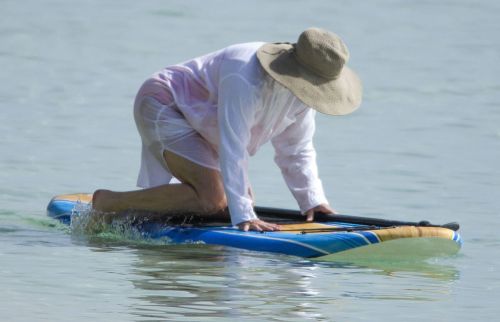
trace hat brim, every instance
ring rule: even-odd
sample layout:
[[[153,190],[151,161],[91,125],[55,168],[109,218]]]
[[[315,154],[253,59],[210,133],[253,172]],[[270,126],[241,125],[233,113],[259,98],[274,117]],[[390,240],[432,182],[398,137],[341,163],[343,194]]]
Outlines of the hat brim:
[[[299,99],[305,104],[314,109],[322,113],[332,115],[343,115],[351,113],[360,106],[362,99],[362,85],[358,76],[350,69],[345,65],[338,77],[334,79],[326,79],[306,69],[299,63],[295,57],[293,45],[288,43],[267,43],[260,47],[257,52],[257,57],[264,70],[275,80],[287,88]]]

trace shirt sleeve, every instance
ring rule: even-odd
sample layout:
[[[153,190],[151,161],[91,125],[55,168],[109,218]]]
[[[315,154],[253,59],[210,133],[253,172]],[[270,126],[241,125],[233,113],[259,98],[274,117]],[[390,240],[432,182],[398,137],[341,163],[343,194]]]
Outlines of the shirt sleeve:
[[[298,114],[295,122],[290,125],[282,132],[270,140],[275,148],[275,162],[280,168],[285,181],[291,192],[297,201],[302,213],[324,203],[328,203],[318,173],[318,169],[316,161],[316,152],[313,145],[313,136],[315,129],[315,122],[314,120],[315,112],[312,108],[307,108]]]
[[[250,220],[258,219],[253,209],[253,202],[249,192],[250,185],[248,175],[248,166],[249,154],[247,150],[251,134],[251,127],[254,121],[255,113],[254,93],[251,85],[243,78],[237,74],[232,74],[223,78],[220,82],[219,86],[218,109],[218,119],[220,140],[219,153],[222,177],[232,223],[234,225]]]

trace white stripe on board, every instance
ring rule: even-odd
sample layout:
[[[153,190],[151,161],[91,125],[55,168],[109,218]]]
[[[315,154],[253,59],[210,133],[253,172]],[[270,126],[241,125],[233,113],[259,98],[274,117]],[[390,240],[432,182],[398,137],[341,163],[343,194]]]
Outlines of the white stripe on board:
[[[366,232],[365,230],[365,233],[369,233],[374,236],[375,236],[375,239],[376,237],[378,243],[382,242],[379,237],[375,232],[367,230]]]
[[[354,232],[350,232],[352,233],[359,236],[363,238],[368,245],[372,244],[365,236],[360,233]]]

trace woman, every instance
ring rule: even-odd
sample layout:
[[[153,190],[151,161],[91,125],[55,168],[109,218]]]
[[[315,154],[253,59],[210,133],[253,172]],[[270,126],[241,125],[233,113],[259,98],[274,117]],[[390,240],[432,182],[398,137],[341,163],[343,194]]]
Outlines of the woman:
[[[138,183],[143,190],[124,192],[98,190],[94,193],[93,208],[108,213],[117,213],[129,209],[133,209],[164,213],[187,213],[210,215],[228,208],[232,222],[242,230],[270,231],[279,229],[278,225],[259,220],[253,210],[253,199],[247,172],[249,156],[255,154],[258,148],[270,140],[276,151],[275,161],[280,168],[286,182],[308,221],[313,221],[315,212],[334,213],[325,196],[317,171],[316,154],[312,142],[315,125],[314,120],[315,111],[333,115],[343,115],[353,112],[361,103],[362,91],[360,79],[345,65],[349,55],[347,48],[337,35],[318,28],[310,28],[300,34],[297,44],[281,43],[249,43],[234,45],[213,53],[176,65],[168,67],[155,74],[143,84],[136,98],[134,110],[136,124],[142,139],[142,157]]]

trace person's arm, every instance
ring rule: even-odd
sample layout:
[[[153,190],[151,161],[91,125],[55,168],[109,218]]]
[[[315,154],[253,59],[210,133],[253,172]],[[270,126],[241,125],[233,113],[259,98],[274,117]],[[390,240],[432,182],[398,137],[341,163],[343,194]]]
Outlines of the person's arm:
[[[307,216],[307,220],[313,220],[315,211],[330,213],[336,213],[333,209],[329,207],[318,172],[316,160],[316,152],[313,145],[313,137],[315,129],[315,120],[314,122],[315,111],[308,107],[297,116],[296,121],[286,128],[283,132],[276,136],[271,140],[275,150],[275,162],[280,168],[285,181],[291,192],[297,201],[301,211]]]
[[[218,118],[220,139],[219,151],[221,171],[230,214],[232,223],[243,230],[276,230],[279,226],[259,221],[253,209],[253,203],[248,175],[248,165],[249,155],[247,149],[250,139],[250,130],[254,121],[255,111],[254,93],[251,85],[244,79],[236,74],[232,74],[222,79],[219,85]]]

